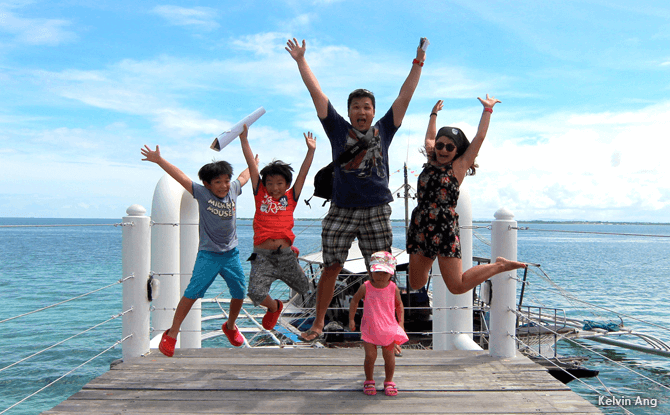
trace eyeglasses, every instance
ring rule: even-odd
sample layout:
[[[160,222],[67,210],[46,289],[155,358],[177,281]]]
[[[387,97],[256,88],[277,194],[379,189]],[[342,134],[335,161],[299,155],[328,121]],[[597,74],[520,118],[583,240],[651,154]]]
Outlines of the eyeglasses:
[[[455,150],[456,148],[456,146],[455,145],[451,143],[437,142],[434,147],[435,147],[436,150],[441,150],[446,147],[446,151],[450,152]]]

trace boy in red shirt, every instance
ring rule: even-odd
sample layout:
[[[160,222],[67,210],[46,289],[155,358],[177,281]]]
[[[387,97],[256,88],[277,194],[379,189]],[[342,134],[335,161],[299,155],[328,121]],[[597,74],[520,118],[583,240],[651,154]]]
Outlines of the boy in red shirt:
[[[273,329],[283,309],[283,303],[278,299],[273,299],[269,294],[272,283],[278,279],[284,281],[288,286],[301,294],[309,292],[309,282],[298,262],[292,247],[295,237],[292,231],[294,224],[293,214],[313,158],[316,147],[316,141],[311,132],[304,134],[308,150],[297,177],[294,186],[290,188],[293,169],[287,164],[277,160],[269,164],[259,172],[254,156],[248,141],[248,129],[245,124],[240,137],[243,152],[248,165],[256,207],[253,224],[254,232],[254,249],[250,258],[251,264],[248,295],[255,305],[262,305],[268,309],[261,323],[266,330]]]

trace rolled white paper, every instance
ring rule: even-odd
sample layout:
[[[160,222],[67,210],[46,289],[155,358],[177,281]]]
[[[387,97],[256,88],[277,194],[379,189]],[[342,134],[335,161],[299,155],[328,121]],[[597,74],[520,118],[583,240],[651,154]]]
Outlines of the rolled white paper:
[[[210,147],[212,150],[219,151],[226,146],[243,132],[243,125],[246,124],[248,128],[266,112],[264,108],[260,107],[252,113],[240,121],[236,124],[229,130],[224,132],[214,139],[214,141]]]

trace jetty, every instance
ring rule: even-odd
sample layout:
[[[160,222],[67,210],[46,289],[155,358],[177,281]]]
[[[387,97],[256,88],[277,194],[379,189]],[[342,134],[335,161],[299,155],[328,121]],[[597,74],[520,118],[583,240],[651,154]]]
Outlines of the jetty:
[[[448,414],[600,414],[599,409],[553,378],[546,369],[522,355],[508,358],[497,358],[484,351],[403,350],[403,356],[396,358],[395,380],[399,391],[396,397],[388,397],[383,393],[384,367],[380,351],[375,369],[378,394],[368,397],[362,393],[364,351],[359,348],[203,348],[199,349],[177,349],[171,359],[154,349],[143,357],[134,357],[114,362],[108,372],[88,383],[77,393],[44,414],[195,414]]]

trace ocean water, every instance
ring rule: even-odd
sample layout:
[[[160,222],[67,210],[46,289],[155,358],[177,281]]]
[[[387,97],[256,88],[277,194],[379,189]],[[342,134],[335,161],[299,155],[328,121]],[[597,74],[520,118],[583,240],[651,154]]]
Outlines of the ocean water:
[[[121,345],[104,352],[121,339],[121,318],[113,318],[121,312],[121,228],[112,226],[122,220],[46,219],[0,219],[0,321],[45,307],[96,290],[101,290],[58,306],[0,323],[0,414],[35,414],[53,407],[79,390],[84,384],[107,371],[111,362],[121,357]],[[523,304],[562,308],[570,317],[600,321],[619,321],[616,313],[621,313],[626,327],[651,334],[670,344],[670,225],[520,223],[518,238],[518,259],[541,264],[543,273],[530,269]],[[581,340],[578,344],[560,342],[559,354],[588,356],[585,367],[600,370],[599,379],[570,382],[570,387],[597,406],[600,394],[606,394],[600,380],[617,399],[631,401],[624,409],[635,414],[670,414],[670,359]],[[296,223],[296,246],[304,253],[318,251],[320,246],[320,222],[305,220]],[[251,220],[238,220],[241,257],[246,259],[252,248]],[[489,257],[487,242],[490,237],[486,224],[477,224],[474,255]],[[394,222],[394,246],[404,248],[404,229],[401,222]],[[230,347],[223,338],[203,342],[203,347]],[[208,297],[224,291],[225,284],[219,279],[209,290]],[[627,413],[617,406],[599,406],[604,413]],[[55,224],[105,224],[101,226],[43,226]],[[47,388],[12,408],[8,408],[44,387]],[[47,386],[90,359],[94,359],[51,385]],[[43,352],[23,362],[15,363],[39,351]],[[26,227],[1,227],[7,225],[43,225]],[[75,335],[79,335],[60,345],[53,345]],[[648,405],[636,405],[637,397]],[[666,236],[634,236],[630,234]]]

